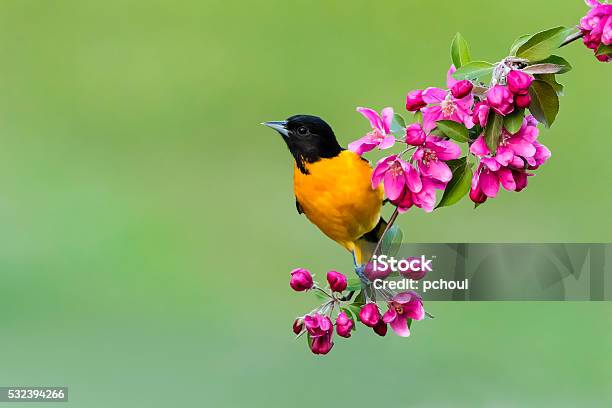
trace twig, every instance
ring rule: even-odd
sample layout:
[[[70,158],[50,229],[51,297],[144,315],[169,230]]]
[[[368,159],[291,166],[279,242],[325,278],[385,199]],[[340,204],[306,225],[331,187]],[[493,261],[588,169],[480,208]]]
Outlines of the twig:
[[[377,254],[380,249],[383,240],[386,234],[391,227],[395,221],[399,213],[399,211],[397,207],[396,207],[390,219],[377,244],[369,261],[370,263],[372,259],[376,254]]]
[[[584,34],[582,31],[578,31],[578,32],[569,36],[563,41],[559,47],[560,48],[571,43],[576,40],[581,38],[585,35]]]

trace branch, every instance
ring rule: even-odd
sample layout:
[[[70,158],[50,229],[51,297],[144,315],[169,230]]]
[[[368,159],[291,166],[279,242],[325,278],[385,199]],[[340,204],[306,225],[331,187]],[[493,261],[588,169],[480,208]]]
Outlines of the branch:
[[[390,219],[377,244],[369,261],[370,262],[371,262],[373,257],[377,254],[380,249],[383,240],[386,234],[390,228],[391,228],[395,221],[399,213],[398,208],[396,207]]]

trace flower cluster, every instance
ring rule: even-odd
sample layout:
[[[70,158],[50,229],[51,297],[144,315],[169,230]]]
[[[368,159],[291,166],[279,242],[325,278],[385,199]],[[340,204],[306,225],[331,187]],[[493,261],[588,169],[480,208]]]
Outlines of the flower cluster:
[[[609,62],[612,58],[610,54],[610,46],[612,43],[612,5],[608,4],[603,4],[596,0],[585,0],[586,4],[592,8],[589,11],[580,21],[580,28],[583,35],[583,42],[588,48],[593,50],[598,60],[604,62]]]
[[[409,327],[412,321],[424,319],[425,313],[421,297],[414,291],[403,292],[387,298],[387,310],[383,315],[375,302],[365,302],[357,298],[353,303],[349,303],[349,297],[339,297],[348,286],[346,276],[336,271],[328,271],[327,276],[329,291],[316,285],[309,271],[300,267],[291,272],[290,286],[296,291],[315,290],[327,297],[326,302],[306,315],[296,318],[293,324],[293,331],[298,337],[306,334],[310,350],[315,354],[326,354],[334,347],[334,326],[336,335],[345,338],[350,338],[352,333],[356,328],[355,322],[357,318],[364,325],[373,329],[374,333],[380,336],[386,336],[389,326],[399,336],[406,337],[410,335]],[[336,306],[338,311],[334,322],[332,319]],[[410,271],[403,276],[413,276]],[[424,274],[420,274],[416,279],[422,278]]]

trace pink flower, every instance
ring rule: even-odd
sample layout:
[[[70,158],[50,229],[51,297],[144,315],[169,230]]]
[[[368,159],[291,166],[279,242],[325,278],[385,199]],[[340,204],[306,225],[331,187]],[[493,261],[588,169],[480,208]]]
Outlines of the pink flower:
[[[400,274],[405,277],[409,279],[416,280],[420,280],[426,275],[427,271],[425,268],[420,268],[413,270],[412,268],[408,268],[410,269],[404,271],[400,269]],[[409,262],[418,258],[410,257],[406,259]]]
[[[527,177],[533,175],[525,171],[536,169],[550,157],[551,153],[545,146],[537,142],[538,132],[537,123],[532,116],[526,116],[518,133],[510,134],[504,129],[502,133],[496,155],[491,155],[482,135],[470,146],[470,152],[479,157],[481,161],[472,179],[470,198],[477,203],[482,203],[488,198],[496,197],[500,186],[509,191],[520,191],[527,186]]]
[[[461,99],[467,96],[471,93],[473,88],[473,84],[469,81],[467,80],[463,80],[454,84],[451,88],[451,94],[457,99]]]
[[[337,317],[336,322],[336,331],[338,335],[342,337],[349,338],[354,324],[352,320],[347,316],[345,312],[340,312]]]
[[[327,273],[327,280],[329,284],[330,288],[333,292],[341,292],[345,290],[347,286],[347,277],[341,273],[332,270]]]
[[[607,4],[603,4],[595,0],[585,0],[586,4],[592,8],[589,11],[580,21],[580,28],[583,34],[583,41],[586,46],[596,52],[601,44],[608,45],[612,44],[612,5]],[[609,62],[612,57],[605,55],[601,55],[596,58],[603,62]]]
[[[389,308],[382,318],[385,323],[388,323],[396,334],[402,337],[408,337],[410,333],[408,326],[407,319],[417,320],[421,320],[425,317],[425,312],[423,307],[421,298],[413,291],[398,293],[388,305]]]
[[[304,322],[309,338],[309,344],[311,349],[314,354],[326,354],[330,351],[334,344],[332,340],[333,330],[333,325],[329,317],[316,313],[312,315],[308,315],[304,317]]]
[[[415,90],[408,93],[406,99],[406,110],[411,111],[417,111],[426,105],[422,97],[423,90]]]
[[[400,159],[396,155],[392,155],[379,160],[376,165],[372,175],[372,187],[375,188],[383,181],[386,195],[392,202],[400,199],[407,188],[411,191],[416,192],[420,191],[422,186],[420,177],[413,166]]]
[[[418,148],[413,155],[413,160],[417,161],[419,170],[421,175],[438,181],[446,184],[452,177],[452,173],[446,162],[446,161],[458,158],[461,154],[461,150],[459,146],[453,142],[445,140],[433,135],[428,135],[424,144]]]
[[[513,95],[507,87],[499,85],[495,85],[488,90],[486,94],[487,100],[488,105],[497,113],[504,116],[509,114],[514,110],[514,106]]]
[[[479,125],[483,128],[486,127],[488,115],[489,115],[490,108],[486,101],[482,101],[475,104],[473,112],[473,122]]]
[[[456,122],[464,124],[467,128],[473,127],[472,115],[471,110],[474,98],[470,91],[464,98],[456,98],[451,91],[430,87],[425,90],[422,95],[423,99],[429,106],[422,108],[423,118],[423,128],[427,131],[434,129],[438,120],[452,120]],[[447,75],[447,87],[451,88],[458,83],[451,76],[455,69],[452,65]]]
[[[406,129],[406,135],[405,139],[406,143],[414,146],[418,146],[424,143],[426,138],[426,134],[422,127],[419,123],[414,123],[409,125]]]
[[[533,80],[532,76],[523,72],[519,70],[511,70],[506,77],[508,89],[515,94],[526,94]]]
[[[375,303],[368,303],[362,307],[359,314],[359,317],[362,323],[370,327],[375,327],[381,318],[379,310]]]
[[[313,287],[313,280],[311,275],[309,271],[305,269],[301,268],[297,268],[292,271],[291,274],[290,284],[291,288],[297,291],[302,291],[307,290]]]
[[[348,149],[360,155],[372,150],[377,147],[382,150],[393,146],[395,142],[395,137],[390,134],[390,127],[394,113],[391,107],[384,108],[381,115],[369,108],[358,107],[357,111],[367,118],[370,122],[372,129],[367,135],[349,144]]]

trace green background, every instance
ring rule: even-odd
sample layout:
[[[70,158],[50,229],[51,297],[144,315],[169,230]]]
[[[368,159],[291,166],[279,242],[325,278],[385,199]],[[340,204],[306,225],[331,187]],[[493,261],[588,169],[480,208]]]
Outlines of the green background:
[[[574,25],[587,9],[582,1],[443,2],[421,1],[57,1],[1,0],[0,17],[0,385],[67,385],[73,407],[264,406],[384,406],[395,404],[423,407],[610,406],[612,303],[429,303],[425,307],[438,318],[415,325],[411,339],[379,338],[361,327],[350,340],[338,339],[332,353],[323,358],[310,355],[304,340],[294,341],[290,330],[293,317],[314,307],[314,296],[290,292],[287,273],[296,266],[308,267],[321,279],[330,268],[351,272],[351,257],[295,212],[292,190],[292,161],[280,137],[258,123],[300,113],[319,114],[331,123],[343,145],[365,134],[368,124],[354,109],[359,106],[402,108],[405,93],[418,87],[443,86],[452,36],[459,30],[469,40],[474,58],[499,61],[516,36],[561,24]],[[610,67],[595,61],[590,51],[577,42],[562,50],[575,69],[560,79],[567,87],[554,129],[541,131],[541,139],[554,154],[522,194],[505,193],[474,211],[468,201],[429,214],[414,210],[399,219],[408,242],[610,242],[612,233],[609,157]]]

